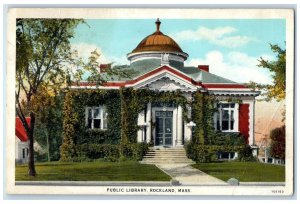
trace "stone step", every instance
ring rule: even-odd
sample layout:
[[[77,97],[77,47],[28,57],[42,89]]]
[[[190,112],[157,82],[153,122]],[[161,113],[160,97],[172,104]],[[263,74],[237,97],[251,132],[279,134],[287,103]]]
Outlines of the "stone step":
[[[188,158],[187,159],[186,153],[184,148],[151,148],[144,157],[142,161],[140,161],[140,163],[151,164],[162,164],[166,163],[171,164],[171,163],[182,164],[194,164],[195,162]]]
[[[182,148],[183,149],[151,149],[148,151],[167,151],[172,152],[176,151],[183,152],[186,150]]]
[[[166,155],[161,154],[157,154],[153,155],[146,154],[145,156],[150,157],[169,157],[173,158],[180,157],[186,157],[186,155],[170,155],[164,154]]]
[[[187,153],[184,151],[148,151],[148,153]]]
[[[167,161],[159,160],[142,160],[142,162],[147,163],[193,163],[193,161],[185,160],[165,160]]]
[[[187,158],[186,155],[176,156],[168,155],[170,156],[164,155],[154,155],[156,156],[150,155],[145,155],[144,158]]]
[[[147,153],[147,155],[153,155],[153,156],[157,155],[168,156],[168,155],[175,156],[186,156],[186,154],[184,153],[179,153],[181,154],[177,153],[162,153],[158,152],[160,153],[156,152],[158,153]]]
[[[185,149],[183,148],[160,148],[162,149],[158,148],[152,148],[148,150],[151,151],[185,151]]]
[[[149,163],[149,162],[152,163],[195,163],[192,160],[188,159],[172,159],[174,160],[169,159],[165,160],[159,159],[151,159],[147,158],[149,159],[143,159],[142,162]]]
[[[184,160],[184,161],[179,160],[169,161],[156,160],[152,161],[154,160],[148,161],[143,160],[141,161],[140,162],[140,163],[147,164],[170,164],[174,163],[179,164],[195,164],[195,162],[193,161],[188,161]]]

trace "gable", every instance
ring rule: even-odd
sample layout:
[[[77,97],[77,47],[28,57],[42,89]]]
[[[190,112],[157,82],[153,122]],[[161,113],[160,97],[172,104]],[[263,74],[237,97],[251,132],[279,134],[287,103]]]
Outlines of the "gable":
[[[198,89],[200,84],[194,81],[190,78],[182,73],[178,72],[178,71],[167,66],[163,66],[143,76],[139,77],[139,80],[131,87],[138,88],[146,88],[154,90],[167,91],[179,90],[188,91],[194,91]]]
[[[196,89],[196,88],[188,86],[185,85],[180,83],[173,79],[170,79],[170,78],[166,76],[154,81],[152,81],[148,83],[143,86],[139,87],[140,88],[146,88],[151,90],[166,91],[184,90],[192,90]]]

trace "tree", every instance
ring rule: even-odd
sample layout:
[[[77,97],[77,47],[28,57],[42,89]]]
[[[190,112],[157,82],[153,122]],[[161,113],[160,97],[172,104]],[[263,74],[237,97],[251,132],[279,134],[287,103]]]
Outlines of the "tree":
[[[34,137],[38,144],[43,147],[46,151],[46,155],[44,154],[41,155],[43,161],[47,160],[48,162],[55,161],[59,160],[60,155],[59,148],[62,142],[62,137],[63,129],[62,125],[63,121],[63,110],[62,112],[63,104],[63,100],[64,94],[54,95],[55,96],[49,95],[46,91],[38,97],[44,97],[40,100],[43,100],[44,106],[41,106],[38,114],[37,115],[34,134]]]
[[[266,97],[265,100],[269,101],[273,99],[276,99],[277,101],[281,101],[285,99],[286,77],[286,49],[283,49],[277,45],[274,45],[270,44],[271,49],[276,55],[276,60],[272,61],[267,60],[262,57],[260,57],[258,67],[261,67],[269,70],[272,74],[273,83],[271,84],[255,84],[256,87],[261,90],[263,90],[266,91],[261,94]]]
[[[285,126],[281,126],[283,127],[273,129],[270,133],[271,142],[270,149],[270,155],[275,158],[284,159],[285,159]]]
[[[90,75],[89,79],[99,84],[104,83],[107,78],[102,77],[99,73],[99,64],[97,61],[100,55],[96,50],[92,53],[87,63],[82,58],[78,57],[76,50],[72,50],[70,40],[74,35],[77,25],[85,22],[80,19],[17,19],[16,26],[16,90],[15,94],[16,98],[16,114],[21,120],[29,140],[29,162],[28,164],[30,176],[35,176],[36,172],[34,164],[34,152],[33,148],[34,138],[34,132],[36,117],[40,110],[45,105],[42,96],[44,92],[50,95],[57,95],[63,88],[68,87],[72,81],[80,81],[85,71],[89,71]],[[107,76],[117,75],[116,76],[130,77],[132,73],[128,73],[121,67],[109,67],[105,70]],[[29,125],[26,121],[25,118],[28,114],[31,119]]]

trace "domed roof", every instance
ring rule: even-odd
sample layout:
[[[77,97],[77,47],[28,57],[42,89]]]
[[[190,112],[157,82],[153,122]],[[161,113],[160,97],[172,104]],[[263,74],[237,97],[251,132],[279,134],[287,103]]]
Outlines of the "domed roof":
[[[158,18],[156,22],[157,29],[154,33],[148,36],[141,41],[138,45],[132,52],[133,53],[149,51],[156,51],[175,52],[183,52],[182,50],[176,42],[170,37],[166,35],[159,31],[161,22],[160,22]]]

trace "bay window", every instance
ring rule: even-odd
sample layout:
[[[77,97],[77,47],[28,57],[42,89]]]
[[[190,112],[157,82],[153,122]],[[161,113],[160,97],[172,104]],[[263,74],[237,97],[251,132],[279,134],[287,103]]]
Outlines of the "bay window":
[[[107,116],[106,107],[103,105],[99,106],[93,107],[87,107],[86,110],[86,122],[87,128],[92,129],[101,129],[103,130],[107,129]]]

